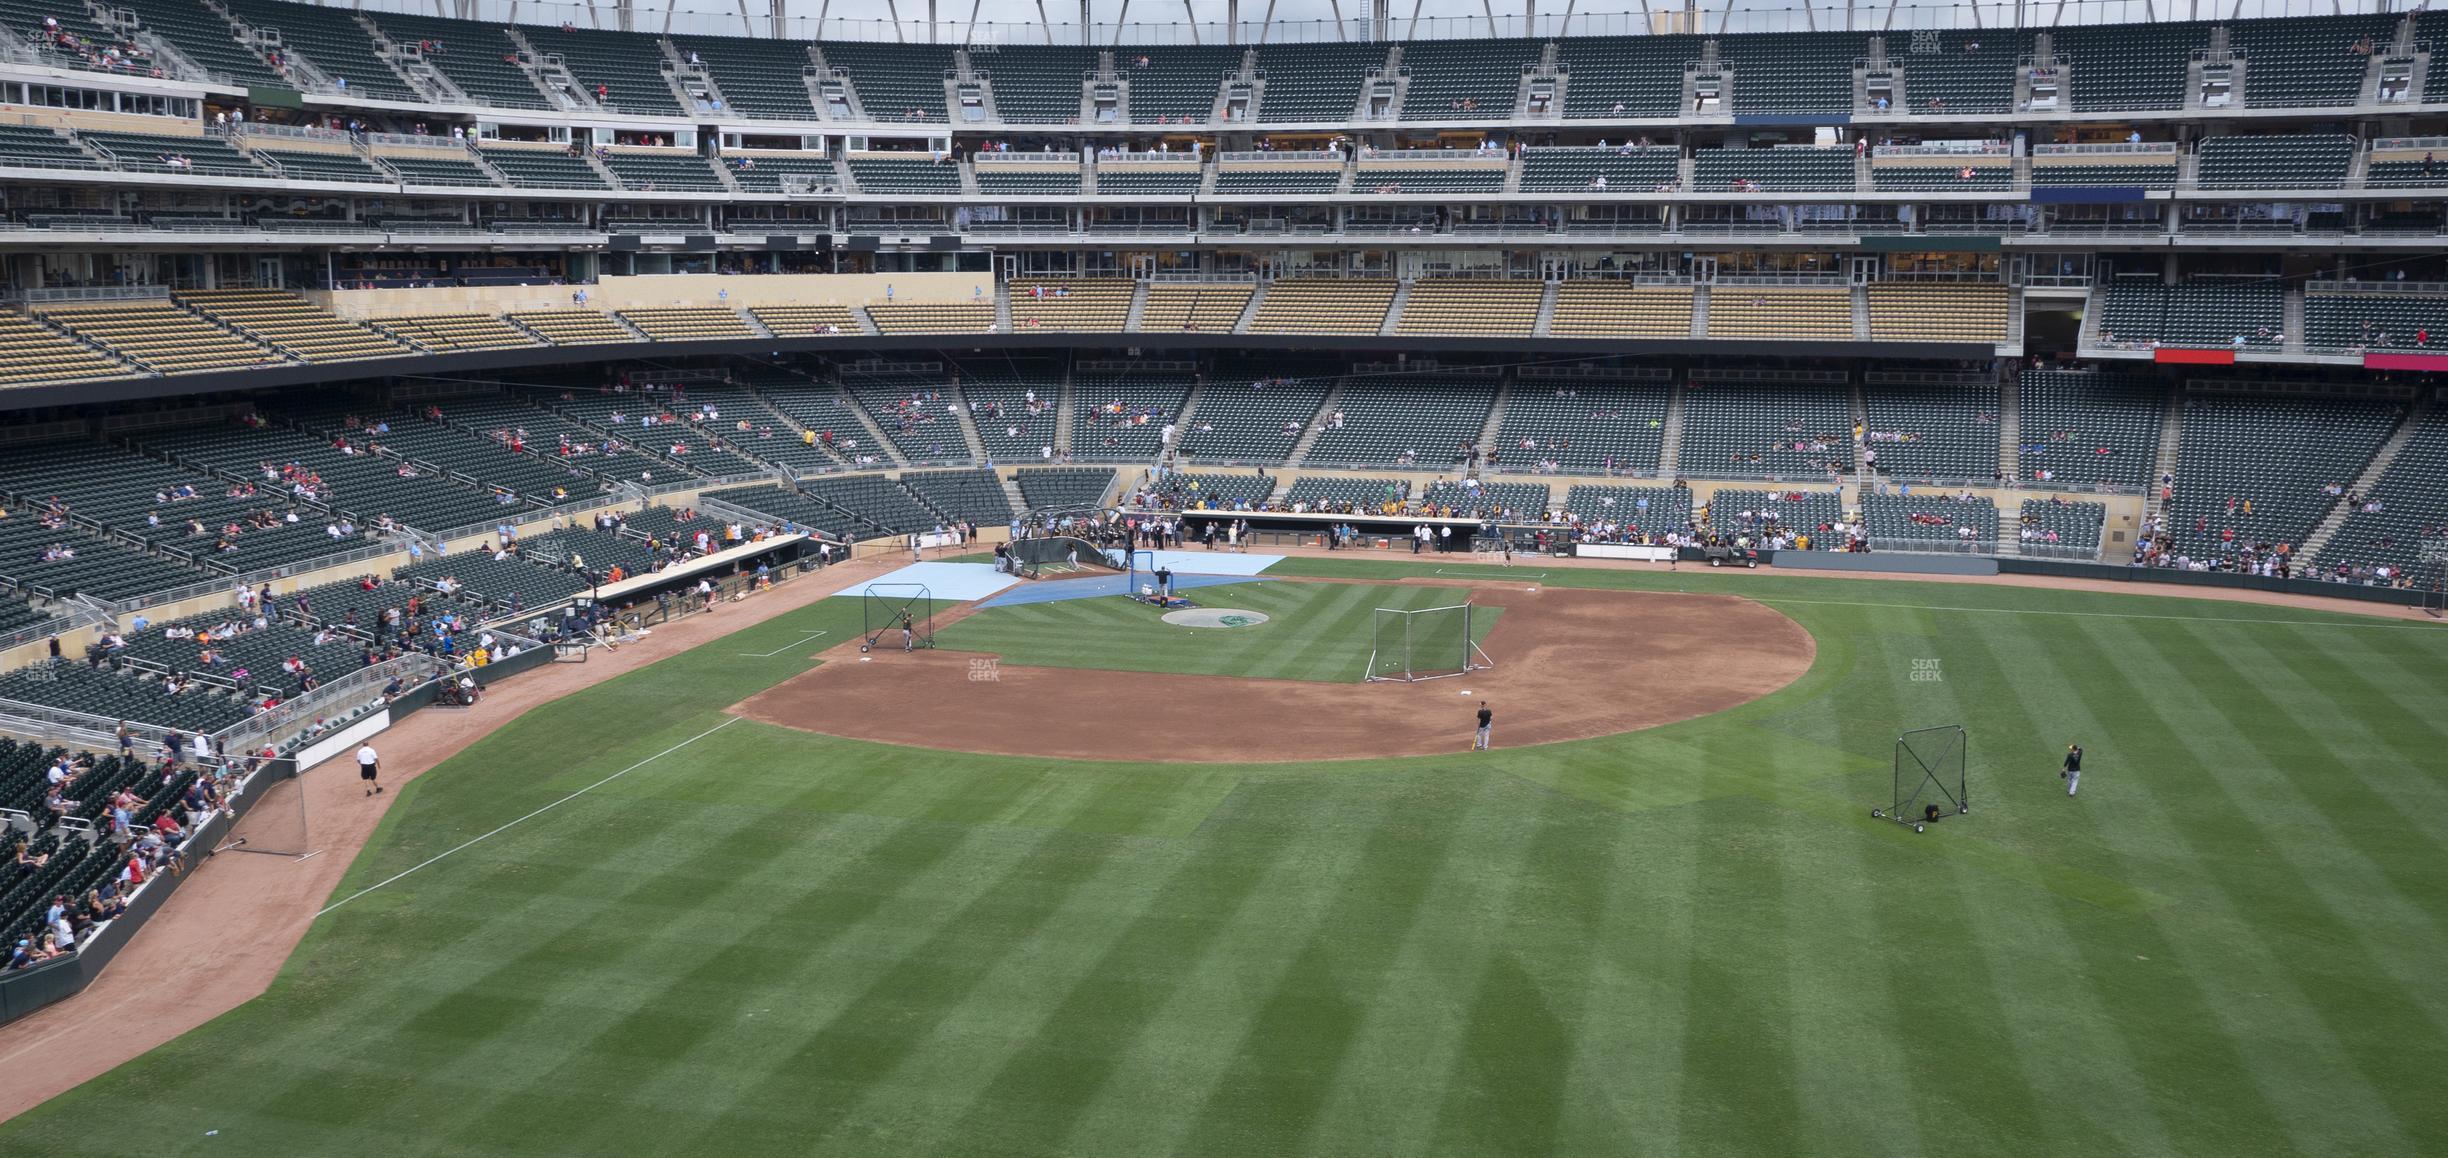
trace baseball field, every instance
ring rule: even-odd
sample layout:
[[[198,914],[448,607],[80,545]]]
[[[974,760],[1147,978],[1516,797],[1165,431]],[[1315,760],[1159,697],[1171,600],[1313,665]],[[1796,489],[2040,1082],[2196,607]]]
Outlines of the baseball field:
[[[855,656],[859,600],[830,598],[536,709],[408,784],[269,993],[0,1127],[0,1154],[907,1154],[2412,1155],[2448,1153],[2448,876],[2448,630],[2432,622],[2224,602],[1999,586],[1606,570],[1535,571],[1294,558],[1263,582],[1197,590],[1199,602],[1265,613],[1258,627],[1186,630],[1121,597],[944,613],[934,654]],[[1461,591],[1487,609],[1472,625],[1496,667],[1428,684],[1360,685],[1375,607],[1433,606]],[[1971,811],[1921,833],[1881,820],[1899,731],[1952,723],[1969,730]],[[1382,743],[1348,723],[1378,691],[1411,723]],[[1469,710],[1493,698],[1497,750],[1471,754]],[[2088,750],[2079,797],[2057,775],[2069,742]]]

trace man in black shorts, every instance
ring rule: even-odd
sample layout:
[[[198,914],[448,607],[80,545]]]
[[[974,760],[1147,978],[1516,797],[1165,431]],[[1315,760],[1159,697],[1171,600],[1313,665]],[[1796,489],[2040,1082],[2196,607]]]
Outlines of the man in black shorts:
[[[1487,703],[1483,701],[1476,712],[1476,728],[1473,751],[1483,751],[1491,749],[1492,723],[1492,712]]]
[[[363,745],[357,750],[356,758],[360,768],[361,779],[367,787],[365,795],[370,796],[381,793],[383,789],[377,781],[379,760],[376,750],[369,743]]]

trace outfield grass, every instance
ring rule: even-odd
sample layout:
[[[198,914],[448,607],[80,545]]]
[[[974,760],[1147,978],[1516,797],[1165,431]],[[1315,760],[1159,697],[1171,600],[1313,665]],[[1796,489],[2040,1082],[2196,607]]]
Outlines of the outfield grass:
[[[1255,582],[1198,588],[1189,593],[1200,606],[1259,611],[1270,617],[1266,624],[1230,629],[1191,629],[1163,623],[1160,610],[1124,596],[1005,606],[980,611],[938,631],[939,647],[993,653],[1012,663],[1041,666],[1220,675],[1349,683],[1363,679],[1369,667],[1377,608],[1412,610],[1448,606],[1467,600],[1467,593],[1446,587],[1398,587],[1374,584]],[[1484,605],[1472,609],[1473,636],[1483,642],[1503,609]]]
[[[720,708],[804,668],[804,651],[755,657],[811,630],[855,631],[856,600],[831,600],[537,710],[407,787],[338,892],[342,898],[614,772],[626,776],[324,916],[267,995],[0,1129],[5,1154],[1400,1154],[2407,1155],[2448,1153],[2448,985],[2437,966],[2448,946],[2448,720],[2439,709],[2448,635],[2428,625],[2245,605],[1997,587],[1617,572],[1555,572],[1546,583],[1743,591],[1769,599],[1817,635],[1819,663],[1787,690],[1726,713],[1634,735],[1487,755],[1243,768],[950,757],[727,721]],[[1871,819],[1898,729],[1955,721],[1973,731],[1975,813],[1922,835]],[[2069,739],[2090,749],[2083,796],[2068,801],[2053,768]],[[1292,572],[1393,575],[1385,564],[1297,560]],[[1116,755],[1162,750],[1116,714]]]

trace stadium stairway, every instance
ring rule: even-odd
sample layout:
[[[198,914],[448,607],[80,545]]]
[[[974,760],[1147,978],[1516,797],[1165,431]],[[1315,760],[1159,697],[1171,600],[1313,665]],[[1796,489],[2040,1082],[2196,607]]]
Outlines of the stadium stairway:
[[[1707,338],[1709,308],[1711,297],[1712,287],[1705,285],[1693,285],[1691,292],[1691,329],[1688,336],[1698,339]]]
[[[1126,315],[1124,326],[1126,332],[1136,332],[1140,330],[1149,293],[1149,283],[1142,281],[1134,282],[1131,304]]]
[[[1497,391],[1486,422],[1475,438],[1475,445],[1484,451],[1494,446],[1513,395],[1513,385],[1509,382],[1498,382]]]
[[[893,440],[888,436],[863,404],[850,394],[846,387],[836,383],[835,389],[839,403],[858,420],[869,445],[879,447],[895,468],[907,470],[910,464]]]
[[[2156,515],[2166,513],[2156,493],[2160,479],[2174,475],[2179,461],[2179,445],[2182,428],[2183,396],[2181,384],[2172,384],[2169,389],[2163,415],[2158,455],[2145,486],[2145,512]]]
[[[994,324],[997,331],[1008,334],[1013,332],[1013,318],[1011,305],[1009,283],[996,287],[995,300],[996,315]]]
[[[1397,284],[1397,289],[1388,307],[1378,336],[1394,336],[1398,333],[1401,316],[1416,282],[1411,279],[1400,279]]]
[[[1029,510],[1029,506],[1017,483],[1015,473],[998,473],[996,477],[1009,505],[1015,514],[1024,513]]]
[[[2338,498],[2295,553],[2298,560],[2318,560],[2331,539],[2343,526],[2352,513],[2355,498],[2373,492],[2405,449],[2431,408],[2432,398],[2426,393],[2407,409],[2398,424],[2344,494]]]
[[[1270,283],[1261,280],[1255,286],[1241,315],[1232,328],[1233,334],[1248,334],[1250,325],[1260,310],[1268,291]]]
[[[1663,423],[1660,455],[1659,478],[1672,481],[1679,473],[1679,456],[1685,422],[1685,385],[1678,381],[1670,389],[1666,416]]]
[[[955,407],[955,418],[972,461],[983,464],[990,460],[968,404],[965,391],[955,383],[948,389]],[[1023,509],[1016,505],[1015,510]]]
[[[2020,480],[2019,458],[2021,442],[2019,406],[2020,394],[2020,375],[2009,373],[2003,377],[1998,412],[1999,440],[1999,473],[2009,480]]]
[[[1851,291],[1851,304],[1855,341],[1867,341],[1872,340],[1872,331],[1867,300],[1867,289],[1863,286],[1854,286]]]
[[[1076,423],[1076,415],[1072,374],[1067,364],[1061,376],[1058,394],[1055,445],[1058,452],[1067,454],[1072,449]]]
[[[1282,469],[1287,471],[1301,468],[1326,427],[1325,416],[1332,414],[1339,406],[1343,392],[1343,384],[1339,378],[1326,395],[1287,457]]]
[[[1537,317],[1533,327],[1532,336],[1542,338],[1549,337],[1553,320],[1561,283],[1551,281],[1544,285]]]

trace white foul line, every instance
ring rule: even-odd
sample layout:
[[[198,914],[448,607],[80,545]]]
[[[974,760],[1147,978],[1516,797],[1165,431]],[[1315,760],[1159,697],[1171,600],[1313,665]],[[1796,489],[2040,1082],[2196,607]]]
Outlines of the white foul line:
[[[821,630],[808,633],[799,639],[768,652],[762,653],[735,653],[744,657],[767,658],[792,650],[803,645],[810,640],[828,634]]]
[[[742,717],[732,717],[719,724],[652,756],[646,758],[487,832],[325,907],[314,915],[319,918],[354,900],[402,879],[427,867],[592,791],[739,722]]]
[[[2418,623],[2289,620],[2125,613],[2055,609],[1946,607],[1891,603],[1834,601],[1745,596],[1758,603],[1855,607],[1946,612],[2048,615],[2179,621],[2225,624],[2281,625],[2439,631],[2442,627]]]

